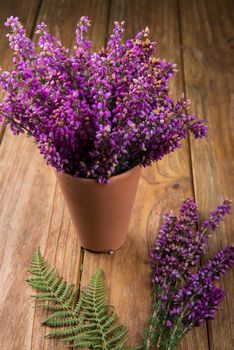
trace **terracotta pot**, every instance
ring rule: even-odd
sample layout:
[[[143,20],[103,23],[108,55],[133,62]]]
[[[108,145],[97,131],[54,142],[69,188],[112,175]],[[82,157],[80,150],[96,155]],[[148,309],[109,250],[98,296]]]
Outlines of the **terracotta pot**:
[[[117,176],[113,176],[108,184],[102,184],[98,183],[93,179],[78,178],[70,175],[56,172],[57,179],[65,199],[74,225],[78,233],[82,246],[86,249],[97,252],[107,252],[119,249],[123,244],[126,237],[131,215],[131,213],[135,197],[141,169],[137,166]]]

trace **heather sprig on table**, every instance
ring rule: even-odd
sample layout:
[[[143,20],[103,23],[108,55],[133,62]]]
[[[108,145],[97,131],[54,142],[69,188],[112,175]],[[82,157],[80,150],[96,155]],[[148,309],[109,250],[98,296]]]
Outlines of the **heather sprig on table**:
[[[53,36],[48,31],[44,23],[37,25],[38,49],[27,36],[17,17],[9,17],[6,24],[12,30],[8,37],[13,53],[13,71],[0,71],[0,84],[6,93],[0,105],[0,120],[4,125],[9,125],[14,134],[26,133],[33,138],[47,162],[59,171],[82,177],[94,178],[101,182],[105,182],[112,176],[125,171],[136,165],[147,166],[180,146],[180,142],[190,131],[196,138],[205,136],[207,131],[204,123],[188,113],[189,103],[183,97],[175,102],[170,95],[167,81],[174,76],[175,65],[155,57],[156,43],[149,40],[148,36],[149,32],[148,28],[140,32],[131,40],[123,41],[124,23],[115,22],[114,28],[106,47],[99,52],[91,52],[91,42],[84,37],[91,23],[87,17],[82,17],[76,27],[76,44],[71,53]]]
[[[199,226],[198,219],[198,211],[195,203],[193,199],[188,199],[181,205],[180,216],[178,217],[172,212],[166,213],[156,243],[150,254],[150,262],[152,270],[153,302],[153,312],[144,336],[142,350],[151,349],[156,345],[157,348],[164,350],[171,350],[175,349],[182,336],[192,329],[193,327],[201,325],[205,319],[213,319],[220,303],[224,296],[224,291],[220,288],[216,287],[214,282],[231,267],[234,265],[234,248],[230,246],[216,253],[217,254],[200,268],[200,258],[204,255],[207,239],[219,224],[230,211],[230,201],[226,200],[213,211],[210,213],[210,217]]]

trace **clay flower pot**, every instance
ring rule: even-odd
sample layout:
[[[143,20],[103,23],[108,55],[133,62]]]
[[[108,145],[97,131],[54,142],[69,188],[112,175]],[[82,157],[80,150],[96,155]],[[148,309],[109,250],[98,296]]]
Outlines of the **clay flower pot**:
[[[97,252],[108,252],[117,250],[122,246],[125,240],[130,220],[131,214],[141,170],[139,165],[117,176],[113,176],[108,184],[103,184],[97,183],[95,179],[90,179],[74,177],[70,175],[56,172],[57,179],[62,192],[64,196],[74,225],[80,239],[81,245],[86,249]]]

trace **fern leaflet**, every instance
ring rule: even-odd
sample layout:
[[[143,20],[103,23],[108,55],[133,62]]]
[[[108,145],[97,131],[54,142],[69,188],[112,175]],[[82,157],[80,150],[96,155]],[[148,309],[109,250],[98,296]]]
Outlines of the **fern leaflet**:
[[[116,324],[117,317],[114,311],[106,303],[104,276],[103,272],[100,270],[92,277],[89,284],[84,292],[81,292],[79,300],[75,302],[78,291],[76,287],[67,283],[60,277],[55,268],[51,267],[48,263],[42,256],[39,247],[33,255],[31,264],[29,270],[33,276],[27,280],[28,284],[39,292],[34,298],[42,303],[40,306],[45,308],[52,312],[42,324],[51,327],[53,330],[46,336],[60,338],[61,341],[69,342],[73,342],[73,347],[78,348],[82,348],[87,347],[94,350],[137,350],[134,347],[126,348],[127,337],[126,339],[127,328],[122,324]]]

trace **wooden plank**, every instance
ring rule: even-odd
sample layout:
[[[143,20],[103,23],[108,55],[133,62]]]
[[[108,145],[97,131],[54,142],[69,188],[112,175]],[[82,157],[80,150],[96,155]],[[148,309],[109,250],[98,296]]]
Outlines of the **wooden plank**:
[[[80,259],[80,247],[77,236],[70,221],[62,196],[56,184],[56,180],[51,168],[45,165],[44,159],[40,156],[32,141],[21,135],[16,138],[7,130],[0,152],[0,225],[1,229],[0,236],[0,269],[1,286],[0,293],[1,312],[0,321],[1,328],[0,337],[1,346],[4,350],[21,349],[64,349],[64,344],[48,340],[44,341],[45,329],[39,324],[45,314],[39,310],[35,313],[33,307],[34,303],[29,296],[34,293],[31,288],[26,286],[24,281],[27,276],[27,270],[33,252],[37,246],[41,246],[42,252],[51,263],[56,265],[60,273],[71,283],[77,283],[79,279]],[[47,22],[50,29],[69,46],[74,38],[73,32],[80,15],[87,14],[93,19],[95,14],[99,14],[97,18],[100,23],[95,26],[95,32],[90,32],[94,40],[99,45],[99,37],[103,37],[106,29],[107,1],[99,1],[91,0],[84,3],[73,1],[68,2],[60,1],[46,1],[41,9],[39,20]]]
[[[181,201],[192,193],[192,187],[190,174],[188,150],[186,141],[182,148],[150,168],[144,169],[142,173],[127,240],[123,248],[112,256],[106,255],[96,255],[85,251],[82,278],[82,286],[86,285],[91,275],[100,267],[104,270],[106,277],[106,282],[109,292],[109,303],[115,306],[119,319],[129,327],[129,339],[131,344],[135,344],[140,341],[146,321],[149,315],[151,300],[149,267],[147,263],[148,251],[155,239],[164,210],[169,209],[177,209]],[[173,61],[178,64],[179,72],[172,85],[173,92],[177,97],[183,92],[183,85],[181,69],[179,31],[177,7],[176,1],[167,0],[163,1],[155,0],[147,1],[120,0],[113,1],[110,13],[109,30],[110,32],[114,20],[126,20],[126,37],[131,37],[138,31],[148,25],[151,31],[151,38],[159,41],[159,55]],[[193,332],[183,340],[180,349],[187,350],[208,350],[206,326]]]
[[[1,171],[0,182],[0,225],[1,229],[0,236],[0,247],[1,251],[0,270],[1,285],[0,292],[0,302],[1,314],[0,318],[1,330],[0,336],[1,346],[6,350],[11,349],[30,348],[31,340],[31,332],[33,321],[33,301],[30,301],[29,297],[32,293],[32,289],[26,287],[25,281],[27,274],[27,268],[30,262],[32,253],[37,246],[41,245],[43,253],[45,248],[53,207],[53,200],[55,189],[55,180],[49,168],[45,166],[43,161],[35,151],[34,145],[27,139],[20,136],[14,139],[7,130],[0,152],[0,167]]]
[[[193,101],[193,109],[198,111],[199,115],[204,116],[207,120],[209,131],[208,137],[202,142],[191,142],[195,191],[197,202],[204,216],[208,214],[209,209],[213,208],[225,198],[234,198],[234,189],[233,185],[234,165],[233,153],[234,145],[234,83],[233,79],[234,65],[233,53],[234,41],[234,29],[233,25],[234,19],[234,11],[233,0],[216,0],[211,2],[199,0],[191,2],[181,0],[180,5],[185,75],[187,94]],[[230,272],[221,282],[221,286],[225,289],[226,297],[219,310],[215,321],[209,322],[209,332],[211,350],[229,350],[234,348],[233,336],[234,332],[234,297],[233,292],[234,274]],[[209,255],[212,256],[217,249],[221,249],[229,242],[234,242],[234,215],[228,217],[209,243]]]
[[[6,37],[7,32],[7,28],[4,27],[4,23],[9,16],[18,16],[23,24],[27,29],[30,36],[34,28],[35,23],[40,7],[42,0],[37,0],[33,1],[29,0],[16,0],[14,1],[4,1],[0,2],[0,25],[1,29],[0,42],[0,65],[3,69],[7,69],[11,68],[12,56],[12,52],[9,48],[8,40]],[[0,124],[0,145],[4,134],[5,127]],[[2,94],[0,94],[1,99]]]
[[[70,220],[61,195],[56,185],[56,179],[51,169],[45,165],[42,158],[35,149],[35,145],[27,139],[22,136],[15,138],[7,130],[0,153],[0,166],[1,170],[0,185],[0,224],[1,230],[0,234],[1,250],[0,270],[1,286],[0,290],[1,304],[1,314],[0,319],[1,329],[0,338],[3,349],[33,349],[32,329],[36,328],[38,320],[45,315],[38,310],[34,321],[34,301],[29,298],[33,292],[31,288],[26,286],[25,281],[32,253],[37,246],[41,246],[42,252],[45,253],[50,262],[56,264],[60,273],[72,283],[76,283],[79,270],[80,246],[75,232],[70,224]],[[37,335],[37,343],[41,344],[45,330],[40,326]],[[11,329],[16,330],[12,335]]]
[[[32,320],[32,312],[27,312],[32,309],[28,301],[29,291],[24,288],[25,273],[30,259],[31,251],[40,243],[43,247],[43,236],[40,241],[40,236],[45,230],[44,224],[40,219],[42,216],[47,221],[50,214],[50,203],[51,196],[48,191],[51,184],[50,178],[45,182],[42,175],[45,175],[45,170],[41,176],[36,176],[41,166],[30,151],[26,154],[24,153],[27,140],[18,139],[14,144],[8,143],[6,137],[6,141],[0,152],[0,167],[1,171],[0,182],[0,256],[0,266],[1,286],[0,290],[1,302],[1,314],[0,318],[1,332],[0,337],[1,347],[5,349],[24,348],[31,336],[30,327]],[[6,18],[12,15],[19,16],[23,24],[27,27],[29,35],[31,35],[40,6],[41,1],[18,0],[3,2],[0,5],[0,22],[1,26],[0,49],[0,61],[3,69],[7,69],[11,68],[11,53],[8,45],[8,41],[5,35],[7,31],[3,26]],[[23,158],[21,164],[14,156],[19,150]],[[38,208],[38,204],[43,200],[42,194],[45,195],[45,207]],[[0,127],[0,143],[6,128]],[[28,167],[32,164],[35,166],[29,177]],[[36,182],[40,187],[34,188]],[[31,191],[27,191],[26,187],[31,188]],[[32,214],[31,221],[27,218]],[[34,235],[35,241],[31,241]],[[16,332],[11,332],[13,328]]]

